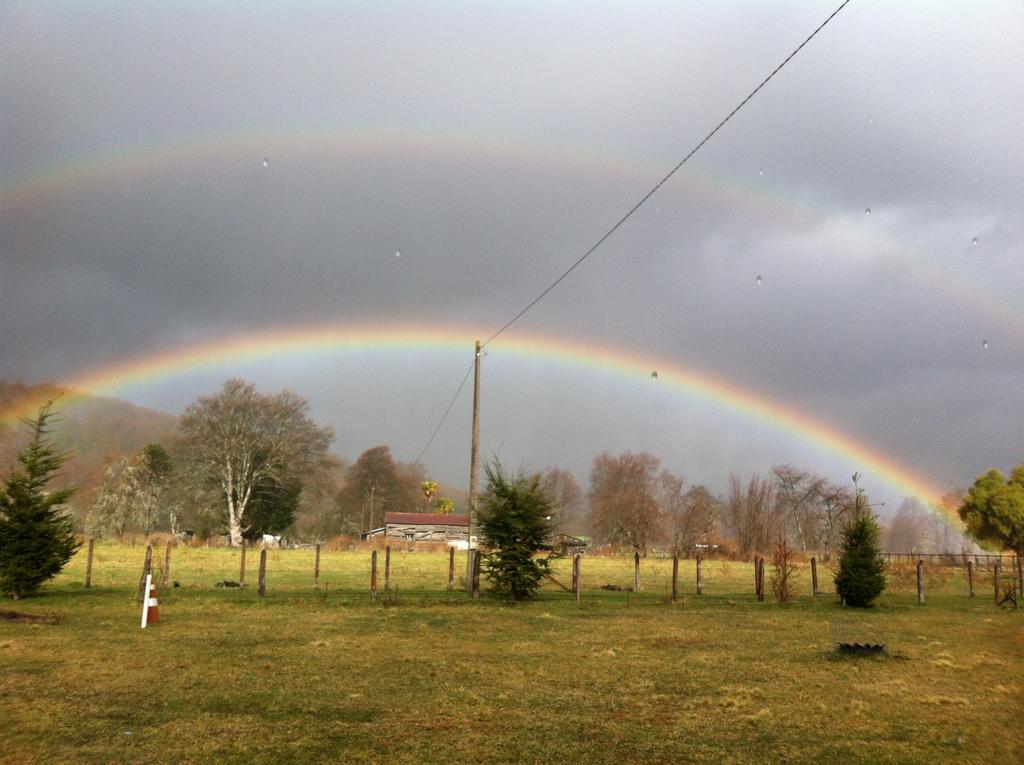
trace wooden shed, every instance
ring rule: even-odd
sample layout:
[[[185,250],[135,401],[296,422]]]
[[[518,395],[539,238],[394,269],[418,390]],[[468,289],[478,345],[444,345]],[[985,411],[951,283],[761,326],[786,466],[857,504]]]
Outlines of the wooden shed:
[[[462,548],[468,545],[469,519],[468,515],[386,512],[385,517],[384,533],[387,538],[411,542],[446,542],[450,545]]]

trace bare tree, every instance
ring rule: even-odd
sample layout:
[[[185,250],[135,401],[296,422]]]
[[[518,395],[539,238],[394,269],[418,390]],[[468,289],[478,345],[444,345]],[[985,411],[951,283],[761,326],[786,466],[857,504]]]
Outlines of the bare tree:
[[[595,458],[590,476],[589,504],[592,528],[601,540],[615,544],[629,545],[645,555],[649,544],[658,536],[660,526],[657,479],[660,460],[646,453],[634,454],[627,452],[616,457],[603,453]]]
[[[668,470],[663,470],[658,478],[659,502],[661,508],[664,527],[674,548],[682,550],[688,550],[694,542],[694,534],[690,526],[685,489],[685,478],[678,477]]]
[[[698,543],[708,544],[711,537],[714,533],[720,513],[720,503],[706,487],[698,485],[685,491],[685,480],[666,470],[659,477],[659,499],[661,504],[664,524],[673,546],[688,555]]]
[[[571,473],[556,466],[549,466],[541,475],[541,488],[552,503],[554,514],[551,525],[560,532],[579,535],[585,532],[584,501],[582,489]]]
[[[181,422],[183,462],[197,479],[216,489],[221,501],[224,518],[232,545],[239,545],[247,526],[246,515],[256,487],[267,482],[283,485],[322,465],[333,432],[314,423],[308,416],[309,404],[305,399],[287,391],[276,394],[259,394],[253,385],[238,379],[229,379],[217,395],[201,397],[187,408]]]
[[[704,485],[697,485],[690,488],[685,495],[685,511],[687,518],[687,533],[692,535],[691,548],[698,543],[709,545],[715,534],[722,515],[722,500],[713,494]]]
[[[751,476],[745,488],[738,477],[732,474],[729,478],[729,490],[727,504],[727,513],[729,524],[738,544],[740,553],[745,557],[756,551],[766,550],[772,538],[777,536],[780,525],[774,499],[774,487],[770,480],[762,478],[756,473]]]
[[[778,509],[792,532],[801,552],[806,553],[815,543],[819,536],[819,528],[823,521],[823,511],[820,499],[828,482],[822,477],[788,464],[773,466],[772,473],[775,485],[775,498]]]
[[[408,512],[420,509],[422,505],[422,486],[425,476],[422,466],[416,464],[408,465],[395,462],[387,445],[380,445],[365,450],[346,472],[343,486],[337,497],[337,508],[342,528],[349,531],[357,529],[364,531],[383,525],[384,514],[389,511]]]
[[[819,499],[822,515],[822,521],[818,540],[819,546],[822,551],[825,561],[830,560],[833,553],[838,549],[841,533],[847,519],[853,517],[854,497],[846,487],[829,484],[822,489],[822,493]]]
[[[957,517],[958,508],[962,505],[967,495],[967,490],[961,487],[949,490],[939,499],[939,507],[942,513],[931,513],[931,524],[930,537],[933,549],[937,552],[952,552],[956,551],[967,553],[977,550],[977,545],[948,519]]]
[[[299,509],[296,515],[295,527],[298,535],[318,541],[323,541],[340,532],[337,514],[336,499],[342,485],[347,465],[341,457],[329,454],[324,459],[322,469],[315,471],[304,479]]]
[[[929,542],[930,522],[929,515],[922,503],[916,497],[906,497],[898,508],[893,518],[883,530],[882,539],[883,548],[893,552],[919,552],[930,546]]]

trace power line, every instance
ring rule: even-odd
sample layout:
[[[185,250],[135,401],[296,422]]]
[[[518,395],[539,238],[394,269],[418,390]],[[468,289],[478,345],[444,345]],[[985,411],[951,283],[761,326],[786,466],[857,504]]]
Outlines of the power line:
[[[845,0],[779,64],[680,161],[646,193],[609,229],[565,271],[499,329],[480,345],[482,349],[510,327],[545,297],[560,283],[592,254],[630,218],[734,116],[820,32],[852,1]],[[417,457],[416,462],[420,461],[436,437],[451,411],[473,369],[472,363],[464,375],[445,411],[427,442]]]
[[[565,271],[538,295],[484,342],[482,347],[487,345],[500,335],[537,304],[605,242],[610,237],[649,199],[737,113],[846,6],[852,0],[844,0],[837,8],[730,112],[680,161],[645,194],[640,198],[638,202],[609,229]]]
[[[471,363],[458,386],[452,398],[431,435],[414,462],[418,464],[433,442],[451,411],[474,367],[475,363],[475,358],[473,363]]]

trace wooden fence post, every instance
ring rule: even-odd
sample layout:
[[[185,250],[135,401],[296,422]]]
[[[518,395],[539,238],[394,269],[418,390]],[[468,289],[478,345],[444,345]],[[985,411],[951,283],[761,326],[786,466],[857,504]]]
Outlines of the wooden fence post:
[[[919,559],[916,566],[917,580],[917,591],[919,604],[925,604],[924,572],[924,565],[923,560]]]
[[[85,582],[85,587],[90,589],[91,585],[94,549],[95,541],[93,537],[90,537],[88,542],[87,559]]]
[[[678,546],[674,550],[673,558],[671,598],[673,603],[677,601],[678,591],[678,577],[679,561]]]
[[[472,594],[472,587],[475,553],[476,551],[469,546],[467,549],[467,579],[465,585],[466,591]]]
[[[473,557],[472,588],[472,597],[475,599],[479,598],[480,594],[480,579],[481,567],[479,551],[476,551]]]
[[[816,596],[819,594],[818,583],[817,561],[815,556],[812,556],[810,560],[812,587],[812,596]]]
[[[1023,563],[1019,554],[1016,559],[1017,567],[1017,603],[1020,604],[1024,603],[1024,561]]]
[[[319,589],[320,569],[321,543],[317,543],[315,546],[315,556],[314,579],[315,588]]]
[[[576,553],[574,557],[573,562],[573,587],[576,603],[579,604],[581,600],[580,561],[580,554]]]
[[[164,569],[162,574],[161,587],[167,587],[170,581],[171,574],[172,552],[172,544],[170,540],[166,544]]]
[[[141,602],[143,597],[148,597],[148,593],[143,594],[146,582],[146,577],[151,575],[152,563],[152,544],[147,544],[142,575],[141,573],[137,594],[137,600]]]
[[[1000,570],[1000,561],[996,560],[993,567],[994,599],[996,605],[999,606],[1000,591],[999,593]]]
[[[384,578],[384,591],[388,592],[390,588],[390,567],[391,549],[388,544],[385,548]]]
[[[757,600],[761,603],[764,599],[764,557],[759,557],[758,562],[757,589]]]
[[[696,594],[700,595],[703,594],[702,564],[702,557],[698,554],[696,558]]]
[[[373,550],[371,553],[371,585],[370,583],[371,596],[375,598],[377,594],[377,551]]]
[[[259,597],[265,597],[266,587],[266,568],[267,552],[266,548],[261,549],[258,579],[258,593]]]
[[[755,586],[755,595],[758,596],[759,594],[759,556],[755,555],[753,561],[754,584]]]
[[[975,597],[974,575],[973,562],[969,560],[967,563],[967,574],[969,589],[969,597]]]
[[[640,555],[637,550],[634,554],[634,592],[639,592],[641,588],[640,571]]]
[[[239,584],[240,588],[244,588],[245,584],[245,577],[246,559],[247,545],[244,538],[241,543],[240,552],[240,565]]]
[[[450,592],[454,590],[455,568],[455,547],[449,547],[448,585],[448,591]]]

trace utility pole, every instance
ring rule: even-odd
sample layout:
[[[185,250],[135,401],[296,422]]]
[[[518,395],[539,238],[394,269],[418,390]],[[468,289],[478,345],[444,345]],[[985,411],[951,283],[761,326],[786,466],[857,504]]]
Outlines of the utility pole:
[[[475,344],[473,402],[469,502],[468,550],[467,561],[467,582],[472,590],[473,561],[475,550],[472,540],[475,532],[476,512],[476,505],[478,486],[479,416],[480,378],[481,344],[478,339]]]

